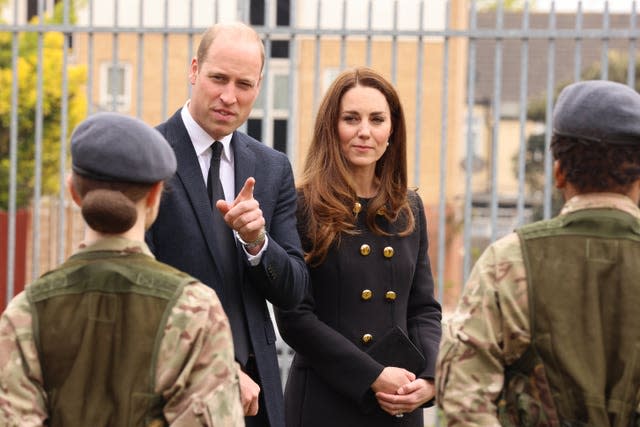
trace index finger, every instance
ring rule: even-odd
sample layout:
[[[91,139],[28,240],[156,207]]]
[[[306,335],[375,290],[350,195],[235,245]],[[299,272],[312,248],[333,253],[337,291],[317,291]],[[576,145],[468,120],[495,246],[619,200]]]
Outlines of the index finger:
[[[253,198],[253,192],[255,184],[255,179],[252,177],[248,177],[244,185],[234,201],[234,205],[241,201],[249,200]]]

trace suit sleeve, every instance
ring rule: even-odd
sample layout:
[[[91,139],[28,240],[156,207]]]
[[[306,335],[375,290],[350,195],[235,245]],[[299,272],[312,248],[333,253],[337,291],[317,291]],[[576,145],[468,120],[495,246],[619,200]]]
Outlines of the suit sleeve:
[[[267,229],[269,240],[269,244],[258,265],[253,267],[246,263],[252,286],[256,286],[261,293],[276,307],[286,309],[294,307],[302,298],[308,285],[308,273],[303,256],[299,237],[296,230],[297,224],[296,217],[297,199],[291,166],[287,158],[278,154],[279,164],[268,173],[282,172],[274,190],[275,202],[272,216],[267,221]]]
[[[413,206],[416,225],[416,231],[420,236],[419,250],[416,256],[416,268],[411,288],[407,316],[408,331],[412,341],[419,346],[426,361],[425,369],[418,377],[430,379],[435,378],[435,366],[441,335],[441,307],[434,295],[434,283],[428,253],[428,243],[426,218],[424,208],[420,197],[414,193],[410,193]]]

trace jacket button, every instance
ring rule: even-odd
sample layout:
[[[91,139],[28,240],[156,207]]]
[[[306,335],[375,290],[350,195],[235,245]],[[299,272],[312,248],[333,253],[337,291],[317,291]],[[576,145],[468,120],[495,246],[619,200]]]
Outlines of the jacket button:
[[[361,298],[366,301],[367,300],[371,299],[371,298],[373,294],[371,290],[367,289],[364,289],[361,294]]]
[[[385,299],[389,301],[393,301],[395,300],[397,296],[395,292],[393,291],[387,291],[385,294]]]
[[[361,203],[357,202],[355,202],[352,210],[355,215],[356,215],[361,211],[362,207]]]
[[[372,335],[367,333],[362,336],[362,342],[365,344],[369,343],[373,338],[373,336]]]
[[[368,256],[369,255],[371,251],[371,247],[367,244],[362,244],[360,248],[360,251],[361,255],[366,256]]]
[[[393,257],[394,253],[394,249],[390,246],[388,246],[384,248],[383,253],[385,258],[389,258]]]
[[[384,216],[386,212],[385,208],[383,207],[382,207],[378,209],[376,213],[379,216]]]

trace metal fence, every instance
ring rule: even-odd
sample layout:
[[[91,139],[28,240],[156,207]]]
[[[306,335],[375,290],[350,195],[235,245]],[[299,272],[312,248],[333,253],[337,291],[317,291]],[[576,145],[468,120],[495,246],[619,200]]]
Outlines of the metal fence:
[[[561,85],[584,78],[613,79],[638,88],[636,41],[639,35],[635,0],[626,11],[611,13],[605,0],[602,11],[583,11],[580,1],[572,12],[556,13],[554,1],[548,11],[531,11],[527,1],[520,11],[506,11],[499,0],[495,8],[479,11],[475,1],[417,0],[183,1],[85,1],[74,6],[72,0],[7,0],[0,29],[0,179],[0,257],[2,291],[7,301],[27,282],[66,259],[82,237],[82,224],[63,189],[68,168],[68,141],[74,123],[97,110],[119,110],[155,124],[163,120],[190,96],[185,74],[199,34],[212,22],[234,19],[251,23],[264,38],[266,54],[263,91],[244,130],[288,154],[296,171],[300,169],[316,107],[328,82],[341,70],[352,65],[369,65],[386,73],[399,89],[408,117],[411,183],[421,188],[430,221],[431,257],[440,298],[447,308],[454,303],[477,254],[484,246],[518,225],[554,214],[550,145],[550,119],[555,94]]]

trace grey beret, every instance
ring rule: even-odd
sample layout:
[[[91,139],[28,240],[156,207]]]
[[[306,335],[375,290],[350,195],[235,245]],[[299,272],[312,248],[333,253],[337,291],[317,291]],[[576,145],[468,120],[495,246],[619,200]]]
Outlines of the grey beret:
[[[138,119],[115,113],[98,113],[91,116],[78,125],[72,134],[71,141],[72,167],[74,172],[88,178],[106,181],[120,181],[151,184],[171,177],[175,172],[177,164],[173,150],[163,136],[155,129]]]
[[[589,141],[618,145],[631,145],[640,144],[640,94],[628,86],[615,82],[599,80],[593,80],[574,83],[564,88],[557,99],[553,115],[553,132],[558,135],[583,139]]]

